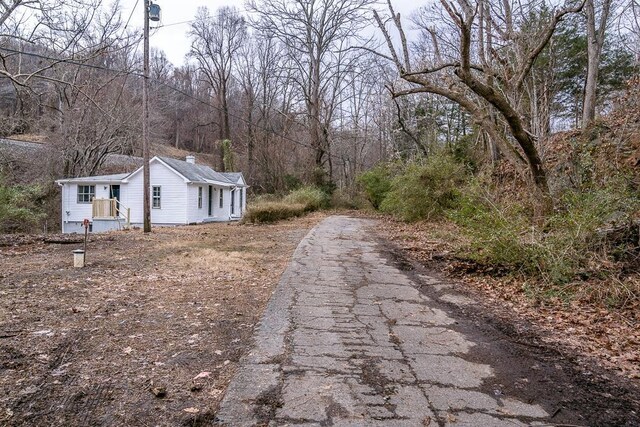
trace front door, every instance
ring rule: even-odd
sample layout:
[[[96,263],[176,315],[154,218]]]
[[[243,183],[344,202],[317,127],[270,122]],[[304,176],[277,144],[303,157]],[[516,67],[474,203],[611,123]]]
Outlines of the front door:
[[[210,186],[208,188],[208,216],[212,216],[213,208],[213,188],[214,187]]]
[[[120,185],[110,185],[109,198],[111,199],[115,199],[118,201],[115,205],[116,213],[112,216],[118,216],[119,214],[119,208],[118,203],[120,201]]]

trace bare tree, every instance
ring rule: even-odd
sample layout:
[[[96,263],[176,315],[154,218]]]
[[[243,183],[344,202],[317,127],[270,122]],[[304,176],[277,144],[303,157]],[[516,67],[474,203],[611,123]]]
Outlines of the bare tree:
[[[237,69],[238,71],[238,78],[242,93],[244,116],[244,122],[246,131],[247,175],[247,179],[253,179],[253,172],[255,160],[255,150],[256,140],[255,119],[258,83],[258,75],[256,65],[257,58],[259,54],[257,50],[258,46],[253,38],[248,37],[240,50]]]
[[[624,30],[629,33],[634,41],[630,43],[630,47],[634,55],[636,62],[640,64],[640,0],[629,0],[629,1],[625,8],[626,19],[624,23]]]
[[[49,138],[62,154],[63,168],[62,172],[64,177],[95,174],[103,164],[109,154],[131,152],[135,146],[137,131],[140,124],[138,110],[140,98],[136,94],[138,81],[129,78],[129,74],[132,70],[126,66],[135,66],[135,62],[129,62],[127,58],[133,54],[132,44],[128,40],[121,37],[121,30],[125,25],[111,9],[97,14],[81,37],[89,44],[101,43],[113,49],[95,54],[92,60],[80,63],[70,62],[61,62],[46,73],[49,82],[56,82],[54,91],[43,100],[43,107],[50,113],[45,120]]]
[[[373,139],[373,122],[374,112],[382,106],[378,104],[377,94],[386,92],[380,77],[384,74],[384,68],[378,67],[376,59],[369,54],[363,57],[345,73],[345,77],[341,85],[338,118],[335,140],[333,146],[333,152],[338,164],[336,168],[337,184],[342,187],[353,188],[356,176],[363,171],[367,154]]]
[[[215,93],[219,114],[219,137],[220,141],[231,139],[229,117],[228,93],[232,77],[232,71],[235,57],[245,40],[246,34],[246,26],[245,21],[236,8],[224,6],[218,9],[215,15],[211,15],[207,7],[199,8],[195,20],[191,25],[190,35],[192,40],[190,55],[197,61],[199,69]]]
[[[0,35],[5,41],[0,48],[0,76],[5,77],[19,87],[31,88],[36,80],[41,79],[57,83],[52,77],[47,75],[47,71],[58,64],[70,60],[78,62],[95,57],[108,48],[107,41],[114,41],[109,32],[121,29],[105,22],[103,37],[87,37],[87,32],[102,11],[101,0],[7,0],[0,2]],[[119,5],[115,2],[106,12],[114,21],[119,12]],[[25,61],[24,53],[40,55],[37,61]],[[53,55],[56,59],[47,59]]]
[[[80,87],[74,87],[81,66],[100,67],[111,67],[114,60],[130,54],[128,50],[136,35],[127,32],[120,18],[120,7],[117,1],[107,7],[102,7],[102,0],[13,0],[0,2],[0,89],[10,98],[14,98],[13,117],[19,118],[13,126],[7,126],[6,133],[37,131],[38,124],[46,121],[48,113],[60,118],[66,101],[72,91],[84,97],[91,96]],[[97,101],[90,101],[93,106]]]
[[[307,119],[309,143],[315,151],[315,165],[317,169],[317,180],[320,185],[326,178],[326,174],[331,175],[331,159],[329,131],[328,126],[336,107],[337,88],[336,81],[341,79],[345,69],[346,51],[358,36],[359,32],[367,23],[364,15],[367,7],[372,4],[372,0],[340,0],[336,1],[318,0],[249,0],[248,6],[259,18],[253,23],[258,30],[272,35],[284,45],[295,69],[295,82],[300,89],[305,105]]]
[[[498,4],[486,0],[449,2],[442,0],[431,9],[423,9],[422,29],[429,43],[418,60],[412,59],[400,18],[388,0],[389,16],[386,21],[377,11],[374,16],[383,34],[390,53],[385,56],[395,64],[402,79],[409,84],[408,88],[391,88],[395,96],[426,92],[442,96],[460,105],[498,146],[503,154],[520,170],[528,168],[533,185],[541,194],[540,214],[550,209],[552,203],[545,170],[537,146],[538,135],[533,134],[527,112],[523,89],[536,60],[547,45],[559,21],[568,14],[578,12],[583,4],[564,7],[546,15],[534,3],[524,4],[505,1]],[[400,46],[396,47],[390,31],[385,25],[389,20],[399,34]],[[530,19],[535,15],[535,23]]]
[[[49,137],[60,150],[63,160],[63,176],[68,177],[94,175],[103,164],[108,155],[127,152],[135,145],[138,125],[137,115],[131,112],[138,107],[131,99],[123,95],[126,89],[125,79],[121,76],[96,80],[96,76],[87,76],[86,86],[77,81],[77,87],[91,94],[91,102],[85,97],[71,96],[75,99],[69,101],[69,108],[64,111],[63,120],[55,125],[49,133]]]
[[[296,116],[291,112],[296,109],[296,92],[293,84],[294,66],[287,54],[285,46],[277,39],[267,32],[255,32],[255,57],[253,61],[255,76],[256,114],[254,118],[255,122],[255,157],[256,165],[258,170],[256,174],[257,184],[267,191],[281,191],[286,189],[286,183],[284,179],[287,173],[287,167],[296,164],[291,162],[292,157],[287,155],[294,153],[298,147],[293,146],[283,137],[290,137],[296,128]],[[297,163],[297,155],[293,157]]]

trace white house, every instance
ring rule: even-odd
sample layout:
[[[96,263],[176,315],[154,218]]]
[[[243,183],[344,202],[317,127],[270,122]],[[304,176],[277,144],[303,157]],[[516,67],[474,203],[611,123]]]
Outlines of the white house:
[[[196,164],[194,156],[187,156],[186,161],[156,156],[150,160],[151,221],[153,225],[169,225],[190,224],[214,221],[229,221],[241,219],[246,207],[246,191],[248,187],[241,173],[220,173],[207,166]],[[132,173],[63,179],[55,181],[62,189],[62,233],[84,232],[83,221],[88,218],[91,223],[91,231],[96,232],[118,229],[127,225],[141,226],[143,222],[143,172],[141,167]]]

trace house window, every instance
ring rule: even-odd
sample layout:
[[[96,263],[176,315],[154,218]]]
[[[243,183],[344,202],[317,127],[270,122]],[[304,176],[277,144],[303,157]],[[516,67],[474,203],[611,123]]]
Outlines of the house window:
[[[200,185],[200,187],[198,187],[198,208],[201,209],[203,205],[203,189]]]
[[[152,208],[159,209],[161,208],[161,187],[159,186],[153,186],[152,189]]]
[[[232,189],[230,193],[230,201],[231,205],[230,208],[232,216],[234,213],[235,215],[235,189]]]
[[[219,191],[219,207],[222,208],[223,208],[223,191],[222,187]]]
[[[241,213],[243,209],[243,201],[244,189],[241,188],[239,194],[239,209]]]
[[[95,198],[95,185],[78,185],[77,200],[78,203],[91,203],[93,198]]]

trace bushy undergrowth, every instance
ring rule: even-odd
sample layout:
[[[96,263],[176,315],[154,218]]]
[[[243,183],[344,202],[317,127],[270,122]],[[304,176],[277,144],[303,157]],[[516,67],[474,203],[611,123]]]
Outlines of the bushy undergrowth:
[[[264,223],[273,222],[303,215],[306,213],[330,207],[330,196],[318,188],[312,187],[303,187],[294,190],[282,198],[271,195],[257,197],[250,205],[243,219],[244,222],[255,223]]]
[[[466,169],[463,165],[457,162],[450,156],[443,154],[431,156],[425,160],[408,163],[402,172],[391,180],[389,189],[385,194],[380,206],[381,211],[393,214],[406,221],[413,221],[423,219],[433,220],[442,217],[447,210],[456,207],[461,194],[460,189],[468,179]]]
[[[391,188],[391,182],[393,177],[391,165],[382,163],[358,176],[358,181],[362,186],[365,194],[374,209],[379,209],[387,194]]]
[[[45,196],[45,192],[42,187],[36,185],[22,186],[6,186],[0,182],[0,232],[6,233],[8,232],[31,231],[45,215],[42,206],[42,201]]]
[[[369,208],[368,202],[361,192],[356,190],[350,191],[346,189],[336,189],[331,196],[331,207],[335,209],[340,209],[357,210]]]
[[[489,177],[473,177],[467,167],[449,155],[438,155],[420,162],[412,162],[400,167],[396,164],[392,166],[380,166],[362,176],[360,180],[370,201],[382,211],[390,213],[404,221],[449,219],[455,223],[468,242],[466,246],[457,248],[457,256],[471,260],[481,265],[496,266],[510,272],[538,278],[548,284],[560,285],[582,279],[608,277],[620,271],[619,263],[638,255],[638,237],[625,234],[625,224],[631,224],[640,207],[640,197],[629,180],[621,178],[607,179],[608,183],[564,190],[562,194],[555,194],[555,211],[541,224],[534,223],[532,215],[533,209],[527,203],[527,198],[509,197],[494,189]],[[616,234],[606,230],[623,230]],[[397,173],[392,177],[393,167]]]
[[[526,231],[533,232],[526,216],[518,206],[500,206],[468,188],[469,192],[460,198],[458,208],[447,213],[449,218],[453,220],[468,238],[470,242],[467,247],[461,248],[458,255],[482,264],[488,264],[520,270],[529,273],[535,273],[538,265],[537,247]]]
[[[472,190],[461,199],[460,208],[449,212],[449,216],[470,239],[471,243],[460,252],[466,257],[482,264],[502,266],[514,271],[541,278],[551,284],[561,284],[592,277],[604,277],[615,270],[615,254],[626,250],[627,241],[610,238],[606,231],[630,222],[633,214],[640,206],[637,196],[622,187],[608,187],[588,191],[568,190],[556,201],[557,211],[548,217],[543,226],[534,226],[526,208],[517,204],[498,204],[491,201],[489,195],[481,196]]]

